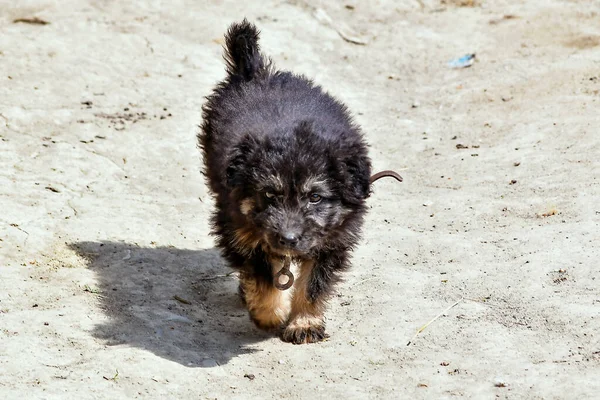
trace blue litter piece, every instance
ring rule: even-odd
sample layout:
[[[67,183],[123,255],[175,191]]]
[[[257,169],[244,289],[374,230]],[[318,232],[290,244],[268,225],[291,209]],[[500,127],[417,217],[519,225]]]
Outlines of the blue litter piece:
[[[447,63],[450,68],[466,68],[471,66],[474,62],[476,56],[473,52],[473,54],[469,54],[453,60]]]

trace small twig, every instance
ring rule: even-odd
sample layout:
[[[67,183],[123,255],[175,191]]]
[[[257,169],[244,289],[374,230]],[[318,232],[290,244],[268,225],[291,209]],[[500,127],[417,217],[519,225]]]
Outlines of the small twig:
[[[73,210],[74,214],[74,216],[77,216],[78,214],[78,212],[76,208],[72,205],[70,200],[68,200],[67,203],[68,206]]]
[[[361,284],[368,281],[373,280],[379,278],[377,277],[370,277],[372,278],[368,278],[360,281],[350,286],[351,288]]]
[[[28,235],[30,234],[26,231],[20,228],[18,224],[15,223],[11,223],[10,226],[14,227],[19,230],[27,234]]]
[[[84,292],[88,292],[94,294],[99,294],[103,292],[98,288],[96,287],[92,287],[87,284],[85,286],[84,284],[83,290]]]
[[[448,307],[443,311],[428,322],[419,329],[407,344],[407,346],[409,346],[419,334],[423,331],[432,323],[440,317],[446,313],[452,308],[459,304],[460,302],[464,300],[464,298],[462,298],[457,301]]]
[[[144,38],[146,42],[146,46],[150,49],[151,53],[154,53],[154,50],[152,46],[150,41],[146,38],[144,36]]]
[[[121,167],[121,165],[114,161],[109,157],[95,151],[84,148],[82,149],[97,156],[104,158],[112,163],[118,168],[125,174],[126,173],[123,167]]]
[[[359,45],[363,45],[367,44],[367,40],[354,34],[347,26],[339,21],[335,21],[328,15],[326,11],[321,8],[316,8],[306,4],[305,6],[312,10],[312,14],[318,21],[325,25],[330,27],[336,31],[342,39],[350,43]]]
[[[173,299],[178,301],[184,304],[191,305],[192,303],[190,301],[183,298],[179,296],[175,295],[174,297],[173,295]]]
[[[105,376],[103,376],[103,379],[111,381],[109,380],[111,380],[116,382],[119,375],[118,369],[117,368],[116,373],[112,378],[109,378]]]
[[[46,25],[50,23],[37,17],[32,17],[34,18],[20,18],[13,20],[13,23],[23,23],[37,25]]]
[[[16,133],[23,134],[34,137],[33,136],[15,129],[14,129],[10,123],[8,118],[4,115],[1,112],[0,115],[0,119],[1,117],[4,121],[5,127],[9,130]]]
[[[209,277],[199,278],[199,281],[206,281],[215,280],[215,279],[228,277],[236,273],[236,271],[232,271],[232,272],[225,274],[217,275]]]
[[[496,307],[496,305],[492,304],[489,302],[489,298],[483,298],[479,299],[475,298],[463,298],[463,300],[471,301],[491,307]]]
[[[46,186],[45,189],[50,191],[54,193],[60,193],[60,190],[55,188],[51,186]]]

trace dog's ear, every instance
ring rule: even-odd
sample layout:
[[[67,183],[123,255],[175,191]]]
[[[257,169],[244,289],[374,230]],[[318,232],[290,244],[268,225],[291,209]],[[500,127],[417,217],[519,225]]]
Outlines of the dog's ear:
[[[249,161],[257,148],[258,142],[252,135],[248,134],[241,139],[239,143],[235,146],[229,156],[229,158],[226,171],[227,185],[232,188],[242,186],[247,180],[250,172]]]
[[[371,194],[370,186],[371,162],[365,151],[360,151],[358,155],[346,157],[342,162],[344,171],[344,180],[342,188],[342,196],[343,200],[351,204],[360,204]]]

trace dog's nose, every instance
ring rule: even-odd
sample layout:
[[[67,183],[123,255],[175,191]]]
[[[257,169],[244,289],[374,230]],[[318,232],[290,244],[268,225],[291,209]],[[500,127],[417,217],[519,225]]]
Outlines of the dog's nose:
[[[284,246],[293,247],[297,244],[299,239],[298,235],[292,232],[285,232],[279,235],[279,241],[280,245]]]

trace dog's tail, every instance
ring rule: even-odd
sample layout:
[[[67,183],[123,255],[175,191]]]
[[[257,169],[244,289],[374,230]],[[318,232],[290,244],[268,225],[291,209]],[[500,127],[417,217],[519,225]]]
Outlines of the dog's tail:
[[[259,30],[245,19],[241,22],[232,24],[229,28],[225,37],[225,53],[224,57],[227,65],[226,67],[227,71],[230,75],[242,77],[245,81],[250,81],[259,73],[265,69],[265,60],[260,51],[258,42],[259,38]]]

